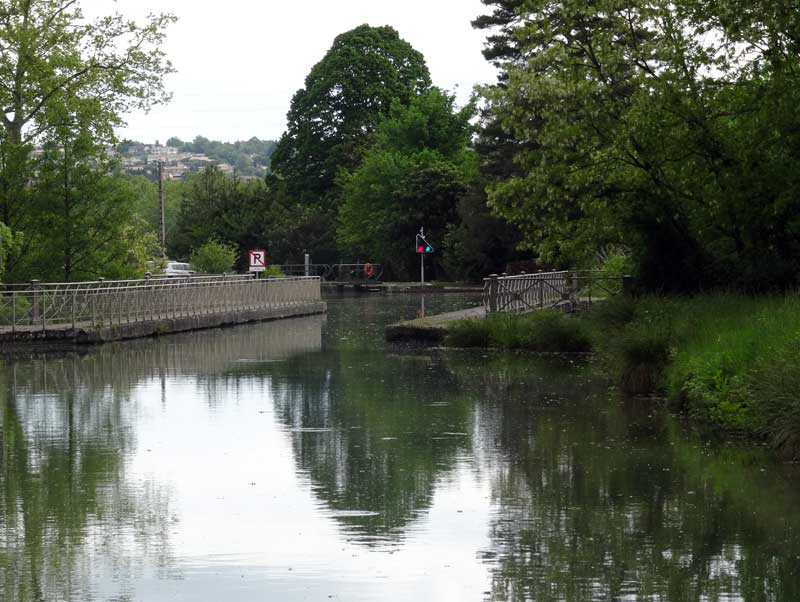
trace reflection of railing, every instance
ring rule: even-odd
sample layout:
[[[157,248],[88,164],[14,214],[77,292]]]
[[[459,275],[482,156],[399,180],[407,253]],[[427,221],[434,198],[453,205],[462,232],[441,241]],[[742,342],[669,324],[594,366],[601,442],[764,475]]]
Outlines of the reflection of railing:
[[[305,278],[255,279],[249,276],[232,275],[189,278],[165,278],[123,281],[39,284],[35,282],[23,289],[15,285],[0,294],[0,330],[47,330],[79,325],[108,326],[173,318],[256,310],[271,307],[287,307],[321,301],[320,277]]]
[[[563,303],[574,308],[580,300],[592,304],[592,299],[622,292],[628,277],[611,276],[601,272],[582,271],[578,272],[561,271],[513,276],[501,276],[493,275],[485,279],[484,288],[484,303],[487,313],[521,313],[537,309],[553,307]]]

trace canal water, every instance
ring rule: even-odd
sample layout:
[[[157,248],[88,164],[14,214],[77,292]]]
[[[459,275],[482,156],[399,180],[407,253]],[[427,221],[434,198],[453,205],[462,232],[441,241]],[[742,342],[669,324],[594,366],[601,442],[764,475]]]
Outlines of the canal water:
[[[108,345],[86,353],[5,361],[0,369],[0,601],[48,601],[460,601],[507,600],[566,601],[800,601],[800,481],[795,467],[777,463],[764,450],[710,444],[647,400],[621,401],[589,359],[386,347],[382,337],[384,324],[420,311],[419,295],[331,298],[328,315]],[[457,309],[477,300],[458,296],[427,297],[427,312]]]

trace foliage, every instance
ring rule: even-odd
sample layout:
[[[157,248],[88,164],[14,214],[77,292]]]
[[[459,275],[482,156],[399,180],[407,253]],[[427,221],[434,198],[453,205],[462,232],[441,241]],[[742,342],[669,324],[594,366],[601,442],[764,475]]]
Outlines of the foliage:
[[[430,77],[423,57],[398,35],[394,28],[363,25],[338,36],[322,60],[314,66],[305,81],[305,86],[294,95],[288,115],[287,130],[281,138],[272,158],[273,168],[286,182],[289,194],[298,202],[328,205],[335,204],[335,179],[340,169],[353,169],[359,164],[364,145],[375,128],[381,116],[388,113],[392,103],[408,104],[414,96],[430,87]]]
[[[525,0],[481,0],[483,4],[494,8],[490,13],[481,15],[472,22],[473,28],[487,31],[487,40],[484,46],[483,55],[498,71],[498,82],[486,86],[485,91],[495,88],[504,89],[508,76],[508,69],[510,65],[522,63],[521,41],[514,31],[518,27]],[[503,124],[492,102],[488,100],[489,94],[484,93],[484,102],[480,107],[480,125],[475,142],[475,147],[481,159],[480,166],[482,175],[490,181],[502,181],[513,176],[524,176],[524,171],[515,162],[514,157],[519,150],[531,145],[515,138],[513,131]]]
[[[482,15],[472,21],[473,28],[489,31],[489,35],[483,50],[484,57],[496,67],[502,70],[508,61],[520,59],[521,53],[519,40],[515,33],[515,26],[518,22],[518,16],[525,4],[525,0],[480,0],[485,5],[494,7],[491,13]]]
[[[305,252],[311,249],[328,249],[328,258],[332,261],[334,244],[330,237],[331,218],[324,212],[294,202],[288,197],[284,182],[274,176],[268,176],[266,180],[245,180],[225,174],[213,166],[190,178],[174,191],[180,195],[179,207],[174,218],[167,215],[167,239],[170,256],[183,257],[210,239],[228,241],[237,247],[237,270],[247,270],[246,261],[248,249],[266,248],[272,263],[301,263]],[[326,261],[323,255],[315,255],[314,260],[318,262]]]
[[[14,263],[10,276],[13,281],[25,280],[30,274],[41,280],[66,281],[93,279],[100,277],[112,279],[140,277],[145,271],[147,261],[160,254],[157,236],[148,224],[135,215],[136,194],[127,178],[108,174],[87,162],[64,164],[64,152],[53,148],[53,156],[48,149],[40,163],[40,178],[31,189],[30,215],[36,218],[36,226],[26,233],[27,252]]]
[[[137,218],[147,223],[152,232],[157,234],[160,230],[161,211],[158,195],[158,182],[151,180],[144,176],[125,176],[134,192],[136,200],[133,210]],[[169,245],[172,238],[178,234],[178,219],[186,182],[179,180],[164,179],[163,186],[165,229],[166,238]]]
[[[520,240],[519,232],[515,227],[492,215],[486,201],[485,191],[473,184],[458,200],[454,220],[446,226],[446,233],[442,245],[442,264],[448,277],[460,280],[478,281],[490,274],[505,272],[509,263],[519,259],[520,255],[515,249]]]
[[[257,137],[253,137],[246,141],[236,141],[232,143],[213,141],[198,135],[192,142],[185,143],[174,137],[167,141],[168,146],[174,146],[185,152],[204,154],[213,160],[224,162],[234,167],[239,175],[245,176],[252,175],[263,175],[269,169],[272,154],[275,150],[277,143],[271,140],[261,140]]]
[[[0,221],[0,282],[4,281],[5,270],[7,259],[10,255],[12,256],[19,252],[19,247],[23,244],[22,236],[18,233],[12,232],[10,228]]]
[[[505,314],[493,315],[483,320],[467,320],[459,322],[448,328],[446,343],[451,346],[462,347],[495,347],[503,349],[520,349],[541,352],[555,352],[562,353],[591,351],[592,345],[587,327],[580,321],[556,311],[540,311],[518,316]]]
[[[285,274],[279,265],[272,264],[266,267],[268,268],[264,272],[264,277],[275,278],[280,278],[285,277]]]
[[[200,246],[194,249],[190,256],[190,262],[194,270],[205,273],[212,274],[228,273],[232,272],[237,258],[237,246],[214,239],[209,239]]]
[[[492,341],[489,328],[484,320],[461,320],[448,327],[445,342],[447,346],[463,348],[490,348]]]
[[[184,257],[210,240],[228,241],[236,245],[238,260],[237,269],[244,269],[248,250],[264,246],[264,223],[270,216],[269,198],[264,182],[259,180],[243,180],[225,174],[215,167],[211,167],[190,178],[182,189],[182,196],[174,234],[168,240],[169,254],[176,257]]]
[[[785,457],[796,459],[800,457],[800,397],[797,393],[800,389],[800,366],[796,360],[800,355],[800,333],[793,342],[787,343],[773,353],[768,361],[759,362],[749,381],[747,389],[761,409],[762,420],[759,432],[768,437],[773,446],[781,451]]]
[[[628,250],[643,284],[650,289],[687,290],[722,284],[748,289],[792,286],[800,270],[800,179],[795,168],[800,151],[797,106],[800,77],[796,18],[763,1],[747,10],[739,10],[737,0],[709,3],[634,2],[622,6],[610,0],[589,3],[565,0],[556,3],[534,0],[520,5],[506,27],[525,60],[500,52],[499,59],[507,75],[503,84],[483,90],[491,109],[516,142],[515,163],[520,171],[492,185],[489,199],[498,213],[523,229],[524,244],[549,262],[589,264],[608,245]],[[500,8],[510,3],[490,2]]]
[[[338,241],[340,245],[354,256],[382,262],[391,275],[407,279],[416,269],[418,259],[413,252],[413,241],[420,227],[424,226],[434,247],[438,247],[449,224],[455,221],[457,204],[475,175],[475,156],[467,149],[471,128],[472,107],[456,110],[454,97],[435,89],[411,99],[410,105],[397,104],[378,127],[374,143],[357,169],[340,175],[342,202],[339,217]]]
[[[116,13],[87,23],[77,3],[70,0],[36,0],[6,5],[0,27],[4,44],[3,58],[0,62],[0,101],[3,108],[0,123],[0,219],[25,239],[18,252],[8,257],[7,268],[13,279],[44,275],[24,271],[40,261],[33,255],[46,253],[42,247],[55,233],[42,228],[43,219],[55,227],[59,221],[66,232],[58,237],[63,243],[61,277],[76,278],[78,271],[97,272],[104,268],[98,261],[117,261],[120,252],[102,248],[92,259],[78,257],[83,252],[68,239],[76,233],[90,232],[100,238],[124,228],[112,206],[121,192],[117,182],[103,182],[101,177],[109,168],[101,149],[114,140],[113,128],[122,123],[122,114],[134,108],[146,109],[167,99],[162,77],[173,70],[160,49],[166,27],[175,19],[170,14],[153,15],[141,26]],[[95,202],[109,200],[99,208],[71,209],[79,194],[86,194]],[[57,178],[64,182],[57,206],[47,209],[54,197]],[[114,263],[110,271],[132,271],[132,267]],[[31,153],[35,146],[44,147],[45,153],[38,156]],[[80,264],[76,271],[71,265],[74,259]],[[100,225],[95,219],[111,220]]]
[[[616,299],[597,305],[584,319],[592,330],[595,346],[623,387],[630,392],[664,391],[670,400],[702,424],[755,437],[765,437],[785,455],[795,458],[800,454],[800,425],[797,402],[797,384],[800,378],[796,360],[800,336],[800,299],[796,294],[785,297],[749,297],[737,295],[711,295],[683,298],[646,297],[638,300]]]

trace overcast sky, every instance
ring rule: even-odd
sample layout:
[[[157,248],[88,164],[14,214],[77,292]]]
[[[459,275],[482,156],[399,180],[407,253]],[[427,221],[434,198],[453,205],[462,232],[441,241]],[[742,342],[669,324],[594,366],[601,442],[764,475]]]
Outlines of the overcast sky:
[[[115,8],[124,15],[138,18],[150,12],[172,12],[180,20],[170,28],[164,49],[178,72],[167,79],[167,87],[175,95],[169,105],[154,108],[149,114],[128,114],[128,127],[119,131],[119,136],[147,142],[165,141],[172,135],[188,141],[198,135],[225,141],[252,138],[277,139],[284,130],[290,100],[314,64],[322,58],[338,34],[362,24],[393,26],[405,40],[425,56],[435,85],[457,93],[460,102],[466,102],[474,85],[494,81],[495,71],[481,56],[485,33],[471,29],[470,20],[486,10],[479,0],[308,0],[301,2],[282,0],[230,0],[211,2],[192,0],[80,0],[87,16],[113,12]]]

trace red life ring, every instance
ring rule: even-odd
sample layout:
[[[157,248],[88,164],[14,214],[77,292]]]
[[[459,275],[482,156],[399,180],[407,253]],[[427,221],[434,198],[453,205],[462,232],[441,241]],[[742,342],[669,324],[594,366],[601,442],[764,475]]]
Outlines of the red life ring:
[[[374,266],[370,263],[366,263],[363,267],[363,271],[365,275],[368,279],[373,277],[375,272]]]

